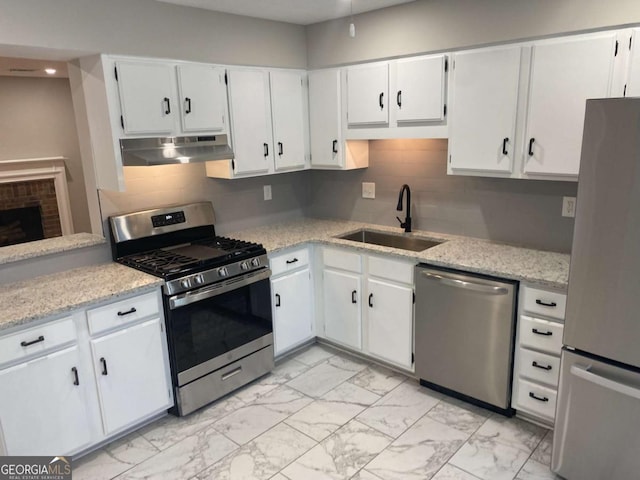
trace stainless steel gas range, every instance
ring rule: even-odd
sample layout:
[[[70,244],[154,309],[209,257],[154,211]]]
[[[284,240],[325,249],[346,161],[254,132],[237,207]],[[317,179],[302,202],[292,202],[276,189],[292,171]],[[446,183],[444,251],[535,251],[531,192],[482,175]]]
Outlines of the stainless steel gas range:
[[[204,202],[155,209],[109,217],[113,258],[118,262],[164,279],[163,294],[171,368],[176,404],[171,412],[180,416],[188,414],[265,374],[274,367],[272,316],[268,261],[265,249],[259,244],[235,240],[215,235],[215,219],[212,204]]]

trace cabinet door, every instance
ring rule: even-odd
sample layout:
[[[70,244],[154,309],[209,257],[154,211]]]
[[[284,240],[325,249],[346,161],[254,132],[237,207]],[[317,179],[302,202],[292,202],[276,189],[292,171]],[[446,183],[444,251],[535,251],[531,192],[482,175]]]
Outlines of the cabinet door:
[[[432,57],[409,60],[398,60],[396,65],[397,71],[397,88],[395,101],[398,122],[413,122],[440,121],[444,119],[444,90],[445,74],[444,70],[445,58],[444,54]]]
[[[578,176],[586,100],[592,98],[603,98],[609,96],[613,69],[616,34],[610,33],[586,38],[564,40],[535,45],[532,52],[532,63],[524,158],[524,172],[530,174],[569,175]]]
[[[367,305],[368,311],[368,347],[369,353],[396,364],[411,368],[413,347],[412,343],[413,333],[413,290],[409,287],[396,285],[371,279],[367,281],[368,289]]]
[[[388,64],[349,68],[347,72],[347,102],[348,124],[353,125],[380,124],[385,125],[389,123],[388,72]]]
[[[271,84],[271,100],[273,127],[275,168],[277,171],[304,168],[306,150],[305,145],[305,129],[306,125],[305,114],[306,91],[303,87],[304,79],[302,74],[294,72],[272,72],[270,76]]]
[[[205,65],[181,65],[177,67],[182,126],[184,132],[225,132],[226,95],[226,87],[224,81],[224,69]]]
[[[156,318],[140,324],[130,327],[96,339],[90,340],[105,432],[109,434],[122,429],[149,415],[169,407],[170,389],[167,379],[162,344],[161,318]]]
[[[36,455],[69,454],[90,443],[91,438],[85,388],[93,383],[89,376],[81,367],[81,362],[78,346],[73,347],[0,371],[0,423],[8,455]]]
[[[626,97],[635,97],[640,96],[640,28],[636,28],[632,29],[631,44],[631,48],[629,60],[629,65],[628,76],[626,86]]]
[[[231,140],[235,155],[235,174],[265,173],[269,172],[273,165],[273,146],[268,72],[255,70],[231,70],[229,74],[229,102],[232,125]]]
[[[173,66],[166,64],[126,62],[117,62],[116,66],[118,74],[118,86],[125,133],[130,134],[141,134],[172,133],[175,128],[175,115],[179,108],[175,98],[175,87]]]
[[[513,167],[515,134],[520,71],[521,47],[506,47],[460,53],[453,56],[452,103],[451,108],[449,150],[449,173],[460,173],[468,170],[489,172],[510,173]]]
[[[274,312],[275,355],[279,355],[284,352],[306,340],[310,339],[312,335],[312,314],[310,275],[309,268],[272,280],[272,285]]]
[[[361,309],[360,305],[361,295],[361,276],[328,270],[324,270],[324,276],[323,297],[325,334],[327,338],[357,349],[362,349],[361,336]]]
[[[316,166],[340,168],[344,166],[341,127],[340,70],[323,70],[321,71],[313,71],[309,73],[309,99],[310,119],[311,165]]]

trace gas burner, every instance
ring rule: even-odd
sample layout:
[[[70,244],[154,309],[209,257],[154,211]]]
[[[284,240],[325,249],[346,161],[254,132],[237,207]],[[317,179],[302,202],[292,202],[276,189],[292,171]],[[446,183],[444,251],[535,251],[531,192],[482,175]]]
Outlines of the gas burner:
[[[157,250],[130,255],[121,259],[126,265],[161,274],[181,272],[184,268],[193,264],[197,264],[199,260],[165,250],[159,249]]]

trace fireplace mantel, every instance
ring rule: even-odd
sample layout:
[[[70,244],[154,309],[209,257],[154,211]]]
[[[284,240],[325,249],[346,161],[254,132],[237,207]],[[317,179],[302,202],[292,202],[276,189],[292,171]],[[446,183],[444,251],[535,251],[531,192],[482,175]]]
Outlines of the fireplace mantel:
[[[73,233],[73,227],[66,176],[65,157],[53,157],[17,159],[0,160],[0,183],[28,182],[29,181],[51,179],[54,181],[57,202],[60,220],[62,235],[68,235]]]

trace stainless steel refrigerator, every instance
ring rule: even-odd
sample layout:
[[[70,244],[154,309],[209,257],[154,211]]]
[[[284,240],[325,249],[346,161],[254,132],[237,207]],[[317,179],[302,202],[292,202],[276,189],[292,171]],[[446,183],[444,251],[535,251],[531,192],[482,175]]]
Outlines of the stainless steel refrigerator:
[[[574,236],[571,258],[565,326],[551,470],[570,480],[587,480],[591,479],[624,480],[640,478],[640,98],[620,98],[587,101],[578,190]]]

